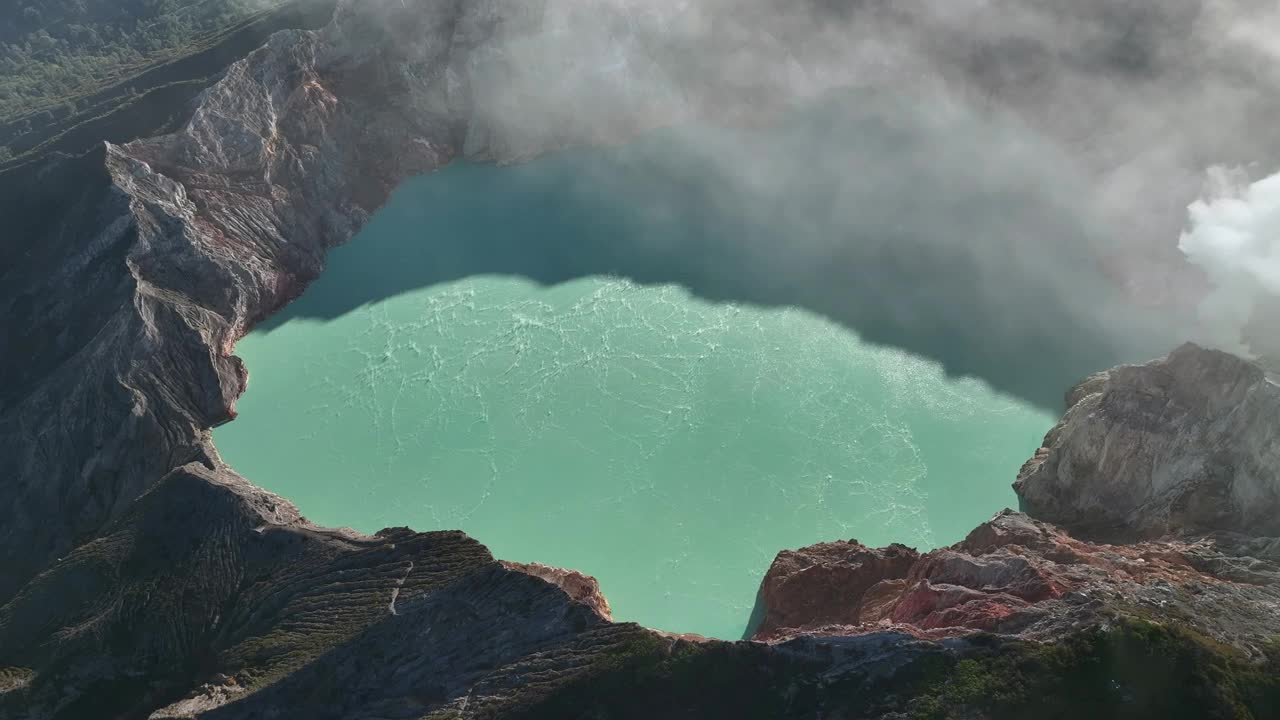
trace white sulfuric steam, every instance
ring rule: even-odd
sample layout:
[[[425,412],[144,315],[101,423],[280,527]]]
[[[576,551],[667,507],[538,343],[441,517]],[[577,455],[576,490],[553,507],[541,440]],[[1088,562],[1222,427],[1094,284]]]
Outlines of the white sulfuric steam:
[[[1278,343],[1274,335],[1277,318],[1269,316],[1280,308],[1280,172],[1251,183],[1243,170],[1217,167],[1211,170],[1206,195],[1189,206],[1189,228],[1181,237],[1180,248],[1190,261],[1204,269],[1213,287],[1200,305],[1202,331],[1206,342],[1229,351],[1251,353],[1269,352]]]

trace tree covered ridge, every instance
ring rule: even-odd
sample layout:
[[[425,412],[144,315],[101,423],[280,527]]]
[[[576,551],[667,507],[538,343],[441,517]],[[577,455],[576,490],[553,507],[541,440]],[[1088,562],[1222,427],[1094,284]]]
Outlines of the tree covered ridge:
[[[285,4],[286,0],[0,0],[0,123],[54,108],[61,116],[73,109],[75,100],[158,62],[185,54],[186,50],[200,41],[259,14]]]

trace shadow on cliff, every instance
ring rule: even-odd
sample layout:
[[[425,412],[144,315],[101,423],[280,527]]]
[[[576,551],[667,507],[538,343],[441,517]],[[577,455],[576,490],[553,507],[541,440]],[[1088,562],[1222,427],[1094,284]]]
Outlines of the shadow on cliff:
[[[265,332],[297,318],[328,319],[407,291],[483,274],[516,275],[549,285],[591,275],[618,275],[646,284],[675,283],[708,300],[811,309],[854,330],[865,339],[938,360],[951,374],[974,376],[1056,413],[1064,390],[1089,372],[1164,352],[1176,342],[1173,335],[1125,310],[1099,264],[1108,240],[1092,221],[1083,183],[1072,181],[1069,161],[1002,127],[913,109],[852,107],[843,99],[797,114],[769,130],[712,131],[701,128],[666,129],[624,146],[567,151],[522,165],[503,167],[462,163],[405,183],[354,240],[330,253],[326,271],[303,296],[258,328]]]

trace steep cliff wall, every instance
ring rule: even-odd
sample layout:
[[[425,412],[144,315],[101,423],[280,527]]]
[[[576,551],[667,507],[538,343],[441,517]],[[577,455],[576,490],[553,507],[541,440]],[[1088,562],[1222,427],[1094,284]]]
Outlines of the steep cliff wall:
[[[1114,368],[1088,378],[1067,394],[1068,413],[1047,436],[1044,449],[1022,469],[1015,487],[1028,513],[1079,532],[1134,537],[1159,536],[1182,530],[1229,530],[1258,535],[1280,535],[1280,486],[1276,481],[1280,458],[1280,387],[1258,366],[1231,355],[1186,345],[1163,359],[1142,366]]]

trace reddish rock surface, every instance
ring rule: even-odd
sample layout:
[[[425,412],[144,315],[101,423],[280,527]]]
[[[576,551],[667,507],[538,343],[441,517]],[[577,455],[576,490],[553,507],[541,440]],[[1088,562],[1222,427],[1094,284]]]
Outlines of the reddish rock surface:
[[[762,583],[760,599],[768,610],[756,635],[760,639],[769,639],[777,629],[833,625],[856,625],[862,621],[864,607],[877,613],[881,611],[887,581],[903,580],[920,556],[915,550],[898,544],[879,549],[873,549],[851,541],[824,543],[797,550],[787,550],[778,554]]]
[[[1036,639],[1052,638],[1071,628],[1104,620],[1108,612],[1153,609],[1176,617],[1219,639],[1244,647],[1255,646],[1280,631],[1280,617],[1257,623],[1257,608],[1279,602],[1275,558],[1258,559],[1258,540],[1216,535],[1175,538],[1129,544],[1103,544],[1078,539],[1059,528],[1007,509],[974,530],[962,543],[920,555],[899,545],[873,550],[854,543],[827,543],[779,554],[761,586],[766,616],[754,640],[779,641],[806,634],[847,635],[890,629],[933,638],[990,632]],[[1255,617],[1248,628],[1235,621],[1244,616]]]

